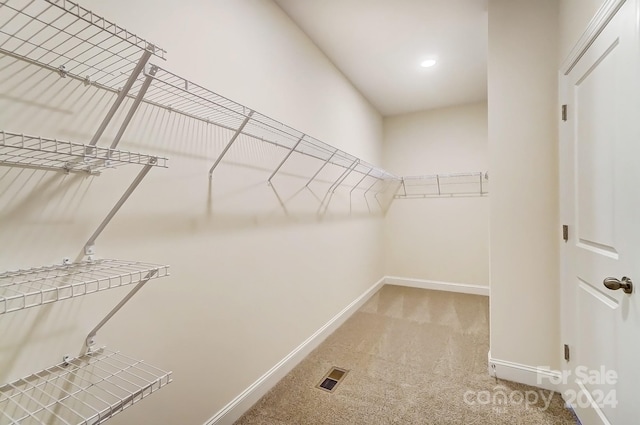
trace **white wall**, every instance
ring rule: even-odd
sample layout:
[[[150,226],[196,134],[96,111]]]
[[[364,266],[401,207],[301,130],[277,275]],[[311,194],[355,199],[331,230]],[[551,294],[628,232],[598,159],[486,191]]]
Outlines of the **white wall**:
[[[489,285],[489,250],[488,229],[489,197],[457,197],[450,198],[398,199],[391,206],[385,220],[385,263],[387,275],[427,280],[484,285]],[[487,127],[487,103],[483,102],[384,118],[384,146],[383,155],[385,168],[398,175],[423,175],[428,174],[484,171],[488,170]]]
[[[319,200],[328,186],[315,182],[309,190],[298,191],[320,163],[293,158],[269,188],[266,178],[285,152],[242,137],[217,171],[211,186],[207,171],[231,134],[226,131],[143,105],[120,147],[169,156],[170,169],[153,169],[97,242],[97,257],[140,260],[171,264],[171,277],[149,283],[98,335],[97,342],[174,371],[175,383],[109,422],[114,424],[202,424],[382,276],[382,220],[379,210],[369,211],[362,197],[356,195],[350,205],[347,192],[338,190],[326,215],[317,215]],[[214,1],[86,0],[82,4],[169,50],[166,68],[372,162],[379,163],[382,140],[382,118],[276,5],[267,0]],[[80,258],[83,244],[138,171],[135,167],[111,170],[95,177],[1,167],[0,178],[0,270],[60,263],[63,257]],[[88,142],[114,97],[68,79],[14,64],[4,70],[0,82],[0,129]],[[86,334],[128,290],[118,289],[0,317],[0,381],[5,382],[59,362],[64,354],[78,355]],[[117,129],[110,127],[101,145],[107,145]]]
[[[490,221],[491,263],[491,354],[493,358],[531,366],[558,366],[561,352],[559,337],[559,280],[558,243],[561,236],[558,218],[558,178],[557,125],[559,110],[557,103],[558,35],[558,3],[554,0],[527,1],[523,0],[489,0],[488,107],[489,127],[489,168],[491,172]]]

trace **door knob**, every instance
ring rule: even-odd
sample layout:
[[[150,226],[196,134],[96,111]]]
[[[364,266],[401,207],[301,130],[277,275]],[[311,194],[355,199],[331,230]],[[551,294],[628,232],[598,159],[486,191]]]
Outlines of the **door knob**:
[[[622,289],[625,293],[630,294],[633,292],[633,284],[630,278],[625,276],[620,280],[613,277],[609,277],[605,278],[603,282],[604,286],[611,290],[615,290]]]

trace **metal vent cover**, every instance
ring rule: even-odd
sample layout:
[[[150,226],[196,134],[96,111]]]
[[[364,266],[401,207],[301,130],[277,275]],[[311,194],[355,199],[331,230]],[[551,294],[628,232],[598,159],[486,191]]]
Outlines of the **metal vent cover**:
[[[331,393],[336,389],[338,385],[347,374],[348,370],[336,367],[332,367],[328,372],[321,380],[317,387],[318,388]]]

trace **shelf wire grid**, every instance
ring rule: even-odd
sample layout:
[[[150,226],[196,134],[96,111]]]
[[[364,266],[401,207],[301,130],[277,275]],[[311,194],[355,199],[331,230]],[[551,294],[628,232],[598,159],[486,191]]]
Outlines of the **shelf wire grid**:
[[[65,0],[0,0],[0,54],[33,64],[57,73],[62,77],[70,77],[112,92],[118,92],[125,83],[137,63],[142,49],[150,50],[155,56],[164,59],[165,51],[71,1]],[[159,70],[143,102],[150,104],[235,131],[251,110],[245,107],[159,67],[155,66]],[[353,167],[352,171],[378,180],[399,179],[380,168],[259,113],[254,113],[242,133],[265,142],[315,158],[346,169]],[[142,86],[144,78],[141,74],[127,96],[132,99]],[[0,66],[0,71],[12,64]]]
[[[164,60],[165,51],[151,43],[69,0],[0,0],[0,53],[59,73],[62,77],[70,76],[88,83],[116,90],[122,87],[136,65],[144,49]],[[1,66],[0,70],[9,66]]]
[[[155,279],[169,275],[168,266],[131,261],[108,259],[101,259],[68,264],[48,266],[14,271],[8,271],[0,274],[0,314],[8,313],[28,308],[42,305],[122,286],[136,284],[146,279]]]
[[[395,197],[399,199],[408,198],[443,197],[468,196],[483,196],[488,194],[488,173],[482,172],[469,172],[471,173],[438,174],[419,176],[407,176],[402,178],[402,184]]]
[[[112,92],[117,92],[125,83],[138,61],[141,52],[144,48],[164,60],[164,50],[69,0],[0,0],[0,54],[43,67],[64,77],[70,77]],[[251,110],[247,108],[157,66],[159,70],[143,101],[150,104],[235,131]],[[353,171],[379,180],[398,179],[384,170],[259,113],[255,112],[242,133],[256,139],[348,169],[356,162]],[[144,78],[141,74],[127,96],[131,99],[142,86]],[[10,63],[0,69],[8,67]]]
[[[247,107],[222,96],[155,65],[150,65],[157,71],[143,101],[150,104],[234,131],[238,129],[251,111]],[[307,135],[261,113],[253,112],[241,134],[323,161],[347,169],[357,162],[353,169],[355,173],[366,174],[378,180],[399,180],[399,178],[384,170],[308,135]],[[143,80],[139,79],[137,85],[141,85]]]
[[[93,425],[100,424],[173,381],[170,373],[117,352],[109,351],[105,347],[33,374],[13,382],[0,386],[0,425],[18,424],[23,425],[45,424],[50,425]]]
[[[86,172],[92,174],[98,174],[102,170],[128,164],[151,165],[166,168],[168,160],[167,158],[127,151],[86,145],[54,139],[8,132],[0,131],[0,165],[19,166],[33,168],[61,170],[69,172]]]

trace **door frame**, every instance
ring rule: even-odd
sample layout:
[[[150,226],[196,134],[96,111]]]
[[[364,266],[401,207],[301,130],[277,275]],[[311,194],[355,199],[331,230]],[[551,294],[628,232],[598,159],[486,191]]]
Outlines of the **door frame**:
[[[574,46],[567,57],[560,66],[560,77],[566,76],[572,69],[602,31],[611,20],[626,1],[627,0],[605,0],[602,6],[596,13],[588,25],[581,37]]]

